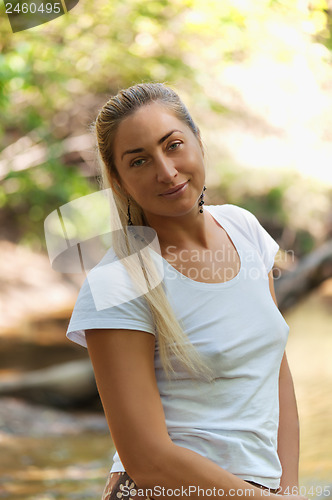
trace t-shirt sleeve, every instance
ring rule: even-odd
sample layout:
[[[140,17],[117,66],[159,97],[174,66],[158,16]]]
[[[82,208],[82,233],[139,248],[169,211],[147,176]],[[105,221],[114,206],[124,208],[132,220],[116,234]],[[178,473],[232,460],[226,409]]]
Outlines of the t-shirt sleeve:
[[[135,296],[127,290],[124,290],[124,283],[114,282],[109,281],[103,268],[99,268],[97,272],[90,272],[79,293],[68,327],[66,335],[70,340],[83,346],[87,347],[85,335],[85,331],[91,329],[127,329],[144,331],[155,335],[154,324],[150,310],[144,296]]]
[[[236,210],[238,213],[239,220],[242,226],[252,243],[258,251],[268,274],[273,267],[275,258],[279,248],[278,244],[270,235],[251,212],[241,207],[236,206]]]

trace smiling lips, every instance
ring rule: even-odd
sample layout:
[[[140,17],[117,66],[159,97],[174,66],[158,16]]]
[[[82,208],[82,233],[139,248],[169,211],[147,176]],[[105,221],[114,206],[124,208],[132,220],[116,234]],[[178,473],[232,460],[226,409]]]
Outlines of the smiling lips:
[[[187,185],[188,181],[185,182],[180,184],[168,190],[161,194],[161,196],[165,196],[168,197],[179,193],[183,191]]]

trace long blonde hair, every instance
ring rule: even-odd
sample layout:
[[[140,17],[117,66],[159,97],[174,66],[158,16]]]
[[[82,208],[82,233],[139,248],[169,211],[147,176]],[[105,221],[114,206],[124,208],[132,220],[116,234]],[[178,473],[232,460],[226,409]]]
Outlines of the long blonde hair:
[[[104,188],[111,187],[113,196],[111,211],[111,228],[116,230],[112,242],[117,257],[123,261],[131,278],[135,280],[135,284],[141,283],[142,295],[148,304],[154,323],[162,365],[168,377],[174,370],[171,360],[173,354],[192,375],[211,379],[211,372],[184,332],[166,296],[162,282],[156,286],[150,286],[154,282],[159,282],[155,267],[145,252],[144,264],[140,270],[128,257],[128,251],[129,245],[127,228],[128,224],[127,214],[128,206],[128,197],[121,185],[121,180],[114,161],[113,145],[116,132],[122,120],[149,103],[157,102],[174,112],[175,116],[189,126],[202,147],[200,132],[180,98],[172,89],[160,83],[144,83],[135,85],[120,92],[108,100],[99,112],[94,125],[97,141],[97,152],[102,174]],[[147,226],[142,208],[131,198],[130,210],[133,226]],[[145,281],[141,282],[142,269]],[[135,240],[131,239],[130,243],[131,249]]]

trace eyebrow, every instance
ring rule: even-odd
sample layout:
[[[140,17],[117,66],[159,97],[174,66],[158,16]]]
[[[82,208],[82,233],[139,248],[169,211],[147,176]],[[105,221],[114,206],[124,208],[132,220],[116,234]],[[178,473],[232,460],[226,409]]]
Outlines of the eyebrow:
[[[170,137],[174,132],[178,132],[183,133],[182,131],[178,130],[175,129],[168,133],[160,139],[158,141],[158,145],[160,145]],[[127,154],[140,153],[144,151],[144,148],[138,148],[131,150],[127,150],[122,154],[121,159]]]

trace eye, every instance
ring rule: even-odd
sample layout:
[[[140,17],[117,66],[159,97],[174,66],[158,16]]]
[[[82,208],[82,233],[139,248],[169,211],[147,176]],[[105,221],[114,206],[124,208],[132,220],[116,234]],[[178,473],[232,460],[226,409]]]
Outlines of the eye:
[[[172,150],[178,149],[178,147],[183,143],[179,142],[174,142],[170,144],[169,149]]]
[[[132,167],[137,167],[142,166],[144,161],[145,161],[144,159],[140,158],[141,159],[137,159],[131,162],[130,165]]]

